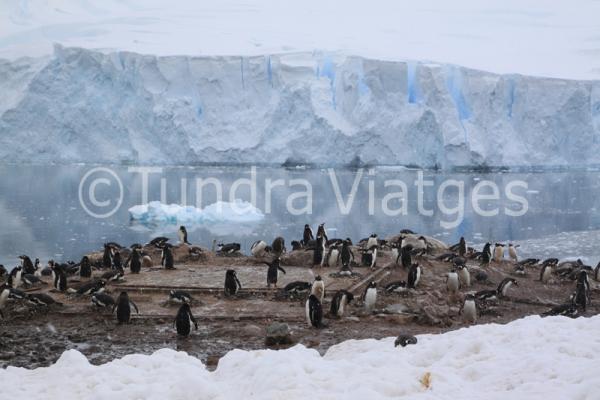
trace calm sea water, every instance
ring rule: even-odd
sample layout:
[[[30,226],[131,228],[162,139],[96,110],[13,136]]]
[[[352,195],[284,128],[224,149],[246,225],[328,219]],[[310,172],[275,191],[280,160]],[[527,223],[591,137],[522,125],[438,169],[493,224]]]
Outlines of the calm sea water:
[[[246,180],[235,183],[238,179],[255,180],[255,205],[266,214],[261,222],[246,224],[221,222],[187,225],[191,243],[210,247],[213,240],[241,243],[245,251],[257,239],[271,240],[280,234],[288,241],[300,238],[305,223],[311,224],[315,230],[319,223],[325,222],[330,237],[350,237],[356,241],[374,232],[384,237],[406,228],[437,237],[451,244],[464,235],[469,242],[506,241],[521,243],[524,256],[530,251],[526,244],[532,242],[536,252],[544,251],[544,237],[548,240],[548,253],[562,251],[574,256],[598,257],[594,246],[585,245],[586,233],[600,229],[599,201],[600,171],[504,173],[444,173],[388,168],[352,170],[257,168],[253,178],[251,167],[168,167],[154,171],[147,177],[148,201],[161,200],[171,203],[205,206],[216,202],[219,190],[213,185],[199,186],[197,179],[215,178],[221,186],[222,200],[228,200],[233,186],[238,188],[233,196],[251,202],[253,194]],[[108,166],[113,175],[104,170],[92,172],[80,187],[81,180],[94,166],[73,165],[39,166],[22,166],[0,165],[0,263],[10,268],[18,263],[17,255],[24,254],[42,259],[77,260],[85,253],[98,249],[107,241],[115,241],[124,245],[147,241],[158,234],[170,236],[176,242],[177,224],[137,224],[130,221],[128,208],[144,201],[142,175],[126,166]],[[558,240],[556,233],[580,232],[567,250],[551,245]],[[108,218],[94,218],[82,206],[80,198],[90,211],[101,214],[111,210],[122,196],[122,205]],[[425,184],[421,202],[417,182],[421,177]],[[473,200],[474,191],[480,197],[487,194],[493,198]],[[122,190],[116,182],[115,175],[122,182]],[[482,211],[490,213],[498,215],[483,216]],[[91,182],[101,179],[90,189]],[[354,196],[348,197],[354,185]],[[96,203],[90,201],[90,190]],[[202,197],[196,195],[200,186]],[[494,184],[499,191],[494,195]]]

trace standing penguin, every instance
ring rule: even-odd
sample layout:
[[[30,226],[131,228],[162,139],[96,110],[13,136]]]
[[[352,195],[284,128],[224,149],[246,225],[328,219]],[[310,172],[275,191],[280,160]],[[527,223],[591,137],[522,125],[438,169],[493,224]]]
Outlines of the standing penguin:
[[[327,253],[326,260],[327,265],[332,268],[336,268],[339,262],[340,254],[340,252],[337,245],[331,245]]]
[[[123,269],[122,265],[122,261],[121,256],[119,251],[115,251],[112,260],[112,269],[118,271],[122,270]]]
[[[408,244],[401,248],[400,253],[401,262],[402,266],[404,269],[408,269],[412,265],[412,261],[411,252],[413,248],[412,245]]]
[[[162,248],[162,252],[161,263],[164,268],[168,270],[172,270],[176,269],[174,266],[174,261],[172,252],[171,247],[172,246],[166,243],[165,243]]]
[[[500,243],[496,243],[495,245],[494,252],[494,261],[496,262],[500,262],[503,260],[504,256],[504,245]]]
[[[491,243],[487,242],[484,246],[484,247],[481,254],[481,261],[480,265],[485,266],[489,265],[490,262],[492,257],[491,248]]]
[[[343,241],[343,242],[340,256],[342,264],[342,269],[345,270],[349,270],[351,261],[354,261],[354,255],[350,247],[350,243],[349,239],[347,239]]]
[[[407,280],[407,288],[412,289],[416,288],[420,281],[422,273],[422,269],[420,265],[418,264],[412,264],[409,270]]]
[[[242,286],[238,278],[235,270],[229,268],[226,273],[224,288],[224,292],[226,296],[232,296],[237,294],[238,290],[242,288]]]
[[[518,262],[518,257],[516,248],[520,246],[518,245],[516,245],[516,246],[511,243],[509,243],[508,248],[508,253],[511,260],[515,262]]]
[[[281,255],[286,252],[285,243],[285,241],[283,237],[276,237],[273,241],[271,246],[271,250],[277,257]]]
[[[105,269],[110,269],[112,265],[112,253],[110,244],[106,243],[104,245],[104,249],[102,261],[102,267]]]
[[[378,245],[374,245],[372,246],[362,250],[363,254],[362,259],[362,263],[372,269],[375,268],[377,259]]]
[[[82,278],[90,278],[92,275],[92,271],[91,264],[88,257],[87,256],[83,256],[80,262],[80,267],[79,271],[81,279]]]
[[[368,249],[373,247],[374,246],[378,246],[377,234],[373,233],[374,234],[371,234],[367,240],[366,248]]]
[[[132,274],[136,274],[140,273],[141,269],[141,256],[139,252],[138,248],[133,248],[131,252],[130,256],[126,264],[127,265],[128,264],[131,272]]]
[[[322,326],[322,321],[323,315],[322,304],[317,297],[312,293],[306,301],[305,310],[308,324],[310,326],[318,328]]]
[[[196,320],[191,312],[190,305],[187,303],[183,303],[179,309],[174,321],[174,325],[175,325],[178,335],[183,336],[187,336],[190,334],[192,327],[192,323],[196,330],[198,329],[198,325]]]
[[[317,275],[312,285],[311,290],[311,295],[312,295],[316,296],[320,303],[322,303],[324,298],[325,292],[325,288],[324,283],[320,275]]]
[[[325,230],[324,225],[326,223],[323,223],[318,226],[317,234],[316,235],[317,239],[319,238],[323,238],[325,244],[328,240],[328,237]]]
[[[40,262],[39,258],[36,258],[34,262],[34,267],[35,271],[34,275],[39,278],[43,275],[42,272],[42,267],[40,266]],[[1,272],[0,275],[2,275]]]
[[[286,274],[286,272],[280,265],[280,260],[277,256],[271,263],[263,262],[268,266],[267,277],[267,285],[269,289],[272,283],[276,289],[278,278],[278,272],[280,271]]]
[[[133,306],[137,314],[139,314],[139,310],[137,306],[129,297],[127,292],[122,291],[119,296],[116,303],[113,307],[112,312],[117,311],[117,318],[118,324],[129,323],[131,314],[131,306]]]
[[[23,274],[34,275],[35,273],[35,268],[31,260],[28,256],[24,255],[18,256],[21,260],[21,265],[23,272]]]
[[[467,294],[459,312],[459,314],[462,314],[464,319],[470,322],[474,323],[477,318],[477,307],[474,294]]]
[[[455,294],[459,291],[460,287],[460,283],[459,276],[455,269],[452,269],[448,274],[447,276],[446,283],[448,291],[451,294]]]
[[[188,236],[186,228],[183,225],[179,227],[178,233],[178,237],[181,244],[185,244],[190,245],[192,244],[188,242]]]
[[[301,242],[301,243],[303,246],[307,246],[309,242],[310,241],[314,240],[314,238],[312,230],[308,224],[305,224],[303,234],[303,238]]]
[[[456,267],[457,268],[457,272],[459,277],[461,286],[468,287],[470,287],[470,273],[466,265],[462,264],[461,264]]]
[[[353,294],[345,290],[338,290],[333,298],[330,309],[330,315],[341,318],[344,315],[346,307],[354,298]]]
[[[363,295],[364,305],[365,309],[369,312],[372,312],[375,306],[377,298],[377,289],[375,281],[371,281],[367,286]]]
[[[67,277],[65,271],[61,267],[57,265],[51,260],[51,265],[53,280],[53,285],[55,289],[61,292],[65,292],[67,289]]]
[[[552,264],[544,264],[546,265],[542,265],[540,272],[540,281],[545,284],[550,280],[552,273]]]
[[[458,250],[459,256],[463,257],[466,255],[467,251],[467,245],[465,240],[464,237],[461,237],[459,243]]]
[[[325,254],[325,239],[322,237],[318,237],[316,241],[316,243],[314,247],[308,248],[305,250],[314,250],[313,257],[312,265],[314,266],[317,265],[322,266],[324,262]]]

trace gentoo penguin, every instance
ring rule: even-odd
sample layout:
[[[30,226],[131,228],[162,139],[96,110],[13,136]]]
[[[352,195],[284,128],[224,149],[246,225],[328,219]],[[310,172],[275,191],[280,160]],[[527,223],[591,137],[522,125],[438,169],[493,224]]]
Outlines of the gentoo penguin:
[[[118,324],[129,323],[131,314],[131,306],[133,306],[137,314],[139,314],[139,310],[136,304],[132,300],[131,301],[126,291],[122,291],[117,299],[116,303],[113,307],[112,312],[117,311],[117,318]]]
[[[417,344],[417,338],[411,335],[403,334],[397,337],[394,343],[394,346],[397,347],[400,345],[401,347],[405,347],[408,345],[413,345]]]
[[[122,261],[121,256],[119,251],[115,251],[112,258],[112,269],[115,270],[122,270],[123,266],[122,265]]]
[[[124,272],[121,268],[121,270],[108,271],[102,274],[100,278],[108,283],[109,282],[113,282],[120,281],[124,280]]]
[[[129,267],[130,271],[132,274],[136,274],[140,273],[141,269],[141,256],[139,252],[138,248],[133,248],[129,257],[126,263]],[[164,251],[162,256],[163,258],[164,256]],[[160,263],[164,262],[164,257],[162,262]]]
[[[500,243],[495,243],[494,254],[494,261],[496,262],[500,262],[503,260],[504,254],[504,245]]]
[[[333,245],[329,247],[326,257],[326,262],[328,266],[332,268],[336,268],[339,262],[340,254],[340,252],[337,245]]]
[[[106,285],[106,281],[102,280],[96,280],[85,284],[75,291],[74,289],[69,289],[70,292],[75,294],[79,296],[88,295],[92,295],[95,293],[99,293],[104,291]]]
[[[320,275],[317,275],[312,285],[311,290],[311,295],[314,295],[318,299],[320,303],[322,303],[324,298],[325,292],[325,286],[323,281]]]
[[[308,224],[305,224],[303,234],[303,238],[301,242],[302,245],[304,246],[308,245],[309,241],[315,240],[314,239],[314,238],[312,230]]]
[[[81,278],[90,278],[92,275],[92,269],[91,264],[88,257],[87,256],[83,256],[80,262],[80,266],[79,273]]]
[[[221,243],[217,244],[217,252],[223,254],[229,254],[227,255],[233,254],[240,251],[241,247],[242,246],[238,243],[228,243],[226,244]]]
[[[53,281],[53,287],[57,290],[64,293],[67,289],[67,278],[66,274],[62,268],[55,264],[51,259],[50,263],[52,271]]]
[[[279,256],[286,252],[285,243],[285,241],[283,237],[276,237],[273,241],[271,247],[271,251],[277,256]]]
[[[467,251],[467,245],[465,240],[464,237],[461,237],[459,242],[458,251],[459,256],[463,257],[466,255]]]
[[[468,287],[470,287],[470,273],[466,265],[462,264],[460,264],[456,266],[458,275],[460,280],[461,286]]]
[[[255,257],[261,257],[265,255],[265,254],[269,252],[270,248],[265,241],[261,240],[254,242],[251,247],[251,254]]]
[[[162,248],[169,240],[169,238],[165,237],[155,237],[157,238],[153,238],[147,245],[153,246],[158,248]]]
[[[141,265],[142,263],[142,267],[149,269],[153,267],[153,264],[152,259],[150,255],[143,255]]]
[[[306,251],[310,250],[314,250],[312,264],[313,266],[317,265],[322,266],[324,262],[325,256],[325,239],[322,237],[318,237],[316,241],[315,245],[305,249]]]
[[[366,264],[369,268],[374,269],[376,265],[378,252],[378,248],[377,244],[367,248],[366,251],[365,258]]]
[[[350,247],[350,243],[349,239],[347,239],[343,241],[342,246],[340,257],[342,265],[342,268],[348,270],[350,269],[350,263],[355,260],[354,259],[354,255]]]
[[[192,296],[187,291],[179,290],[171,290],[169,294],[169,300],[170,302],[183,303],[190,303],[192,300]]]
[[[24,274],[31,274],[31,275],[35,274],[35,269],[33,264],[31,260],[28,256],[24,255],[18,256],[21,260],[21,265]]]
[[[588,291],[586,288],[584,283],[578,281],[576,286],[576,290],[572,297],[572,302],[576,307],[582,309],[585,313],[589,300],[588,295]]]
[[[566,316],[571,318],[575,318],[579,316],[579,311],[577,306],[571,300],[571,302],[559,305],[551,308],[550,310],[539,315],[544,316],[559,316],[557,315]]]
[[[27,287],[30,287],[35,285],[46,284],[45,282],[44,282],[38,277],[34,275],[30,274],[22,274],[21,279],[22,283]]]
[[[198,325],[196,320],[191,312],[190,305],[187,303],[183,303],[179,309],[174,321],[174,325],[176,328],[178,335],[183,336],[187,336],[191,333],[192,323],[196,330],[198,329]]]
[[[409,244],[401,248],[400,255],[402,267],[405,269],[409,269],[412,264],[412,256],[411,258],[412,245]]]
[[[318,226],[316,237],[319,238],[323,238],[325,244],[328,240],[328,239],[324,226],[325,223],[323,223]]]
[[[102,261],[102,267],[105,269],[110,269],[112,265],[112,253],[110,245],[108,243],[104,243],[104,249]]]
[[[492,257],[491,248],[491,243],[487,242],[484,246],[484,247],[481,254],[481,261],[480,265],[485,266],[489,265],[490,262]]]
[[[371,281],[367,286],[363,295],[364,306],[367,311],[370,312],[374,309],[376,303],[377,297],[377,287],[375,282]]]
[[[165,244],[162,248],[161,264],[165,269],[169,270],[173,270],[175,269],[174,264],[173,253],[172,255],[171,245]]]
[[[318,297],[313,294],[311,294],[306,302],[305,309],[306,313],[307,321],[310,326],[318,328],[322,326],[322,322],[323,314],[322,305],[321,301],[319,301]]]
[[[455,294],[459,291],[460,287],[460,285],[459,276],[455,269],[452,269],[448,274],[447,276],[446,283],[448,291],[451,294]]]
[[[278,272],[280,271],[286,274],[286,272],[280,265],[280,258],[276,257],[271,263],[263,262],[268,266],[267,275],[267,285],[269,289],[273,285],[276,289],[278,278]]]
[[[343,317],[346,307],[354,298],[353,294],[345,290],[339,290],[333,297],[330,309],[330,315],[337,317]]]
[[[405,292],[407,289],[407,285],[406,281],[400,281],[395,281],[391,282],[385,286],[385,290],[387,293],[396,292]]]
[[[512,285],[518,286],[517,281],[513,278],[506,278],[501,281],[496,290],[483,290],[475,293],[475,299],[482,301],[494,301],[501,297],[505,297],[508,290]]]
[[[26,299],[30,304],[47,307],[47,306],[54,305],[62,305],[62,303],[60,303],[55,300],[50,296],[44,293],[32,293],[26,295]]]
[[[302,248],[302,244],[298,241],[297,240],[293,240],[291,241],[292,251],[296,251],[301,249]]]
[[[286,285],[283,289],[284,293],[285,293],[292,296],[300,295],[308,293],[311,289],[313,285],[309,282],[299,281],[295,281]]]
[[[513,278],[504,278],[499,285],[497,289],[498,293],[500,297],[506,297],[507,292],[509,288],[513,285],[518,287],[518,285],[517,281]]]
[[[113,297],[105,293],[94,293],[91,298],[91,304],[99,308],[109,309],[113,307],[115,305],[115,301]]]
[[[34,274],[36,277],[41,278],[42,276],[42,268],[40,264],[41,264],[39,258],[36,258],[34,262],[34,270],[35,270]]]
[[[367,242],[365,248],[370,249],[368,248],[372,248],[374,246],[378,246],[377,234],[373,233],[374,234],[371,234],[367,240]]]
[[[477,318],[477,307],[474,294],[467,294],[459,312],[459,314],[462,314],[463,318],[468,321],[474,323]]]
[[[552,271],[552,266],[553,265],[550,264],[546,265],[542,265],[540,272],[540,281],[545,284],[551,279]]]
[[[410,267],[408,274],[407,281],[407,288],[412,289],[416,288],[420,281],[420,280],[422,273],[422,269],[420,265],[418,264],[412,264]]]
[[[516,245],[516,246],[511,243],[509,243],[508,248],[508,254],[511,260],[515,262],[518,262],[518,257],[516,248],[520,246],[518,245]]]
[[[224,288],[224,292],[226,296],[232,296],[236,294],[242,286],[238,278],[235,270],[229,268],[226,273]]]
[[[182,244],[192,245],[190,244],[188,240],[188,235],[185,226],[181,225],[179,228],[178,233],[179,242]]]
[[[7,282],[11,285],[12,288],[18,288],[22,283],[22,278],[21,280],[23,273],[22,268],[23,267],[19,266],[13,269],[9,275]]]

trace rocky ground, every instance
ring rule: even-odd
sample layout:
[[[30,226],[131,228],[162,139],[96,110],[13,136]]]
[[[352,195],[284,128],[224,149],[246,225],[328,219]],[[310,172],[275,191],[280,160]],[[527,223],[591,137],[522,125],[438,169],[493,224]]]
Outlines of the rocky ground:
[[[332,295],[339,289],[348,289],[358,296],[343,319],[333,319],[326,316],[324,329],[310,328],[305,319],[304,298],[291,299],[282,296],[281,289],[266,289],[266,268],[260,259],[245,256],[231,257],[218,256],[206,250],[202,256],[192,257],[184,246],[175,251],[177,271],[165,271],[157,266],[144,270],[138,275],[126,274],[126,282],[108,284],[107,292],[116,297],[124,289],[141,309],[129,325],[117,325],[114,314],[93,309],[88,296],[79,297],[50,291],[50,285],[28,289],[34,292],[46,292],[64,304],[47,308],[34,307],[18,301],[10,301],[4,309],[5,319],[0,320],[0,365],[32,368],[50,365],[67,349],[78,349],[96,365],[132,353],[149,353],[166,347],[188,352],[204,361],[211,368],[216,367],[219,358],[232,349],[265,349],[266,328],[275,322],[287,323],[292,342],[314,348],[323,353],[332,345],[350,339],[381,338],[401,334],[438,333],[470,325],[459,316],[459,308],[466,293],[495,287],[506,276],[514,276],[520,285],[510,289],[507,297],[481,311],[477,323],[505,323],[524,316],[544,312],[552,306],[565,302],[576,286],[573,281],[556,279],[545,285],[538,281],[540,271],[533,267],[524,275],[513,275],[514,263],[507,261],[493,263],[485,269],[489,276],[489,282],[473,282],[471,287],[462,287],[459,295],[449,296],[444,282],[451,264],[434,259],[434,254],[416,258],[423,268],[423,278],[417,289],[401,293],[384,294],[383,287],[394,280],[406,280],[407,271],[392,262],[390,251],[380,251],[376,269],[357,267],[355,277],[337,278],[333,268],[310,269],[312,251],[295,251],[283,256],[282,263],[288,274],[280,275],[279,287],[296,280],[312,281],[315,274],[320,274],[326,283],[326,296],[323,307],[328,312]],[[199,323],[199,329],[186,338],[178,337],[172,325],[178,306],[167,301],[168,291],[173,288],[184,288],[194,295],[192,310]],[[369,280],[375,280],[380,288],[374,313],[366,313],[359,298]],[[244,289],[234,298],[225,297],[222,289],[226,269],[235,269]],[[597,282],[592,282],[592,303],[584,315],[594,315],[600,311],[596,298],[599,292]],[[472,277],[479,269],[478,262],[468,261]],[[73,276],[68,283],[75,288],[80,282]],[[158,260],[158,253],[152,253],[153,261]]]

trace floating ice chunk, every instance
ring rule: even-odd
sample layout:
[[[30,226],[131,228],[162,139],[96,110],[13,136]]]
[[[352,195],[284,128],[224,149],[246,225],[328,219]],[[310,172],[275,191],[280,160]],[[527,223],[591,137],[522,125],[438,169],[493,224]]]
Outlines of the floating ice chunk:
[[[261,221],[264,217],[262,211],[246,201],[237,199],[233,202],[227,202],[219,201],[208,206],[202,209],[192,206],[183,206],[176,204],[164,204],[158,201],[154,201],[147,204],[133,206],[128,210],[130,215],[131,220],[144,223],[182,224],[187,223],[193,224],[214,223],[248,223]]]

